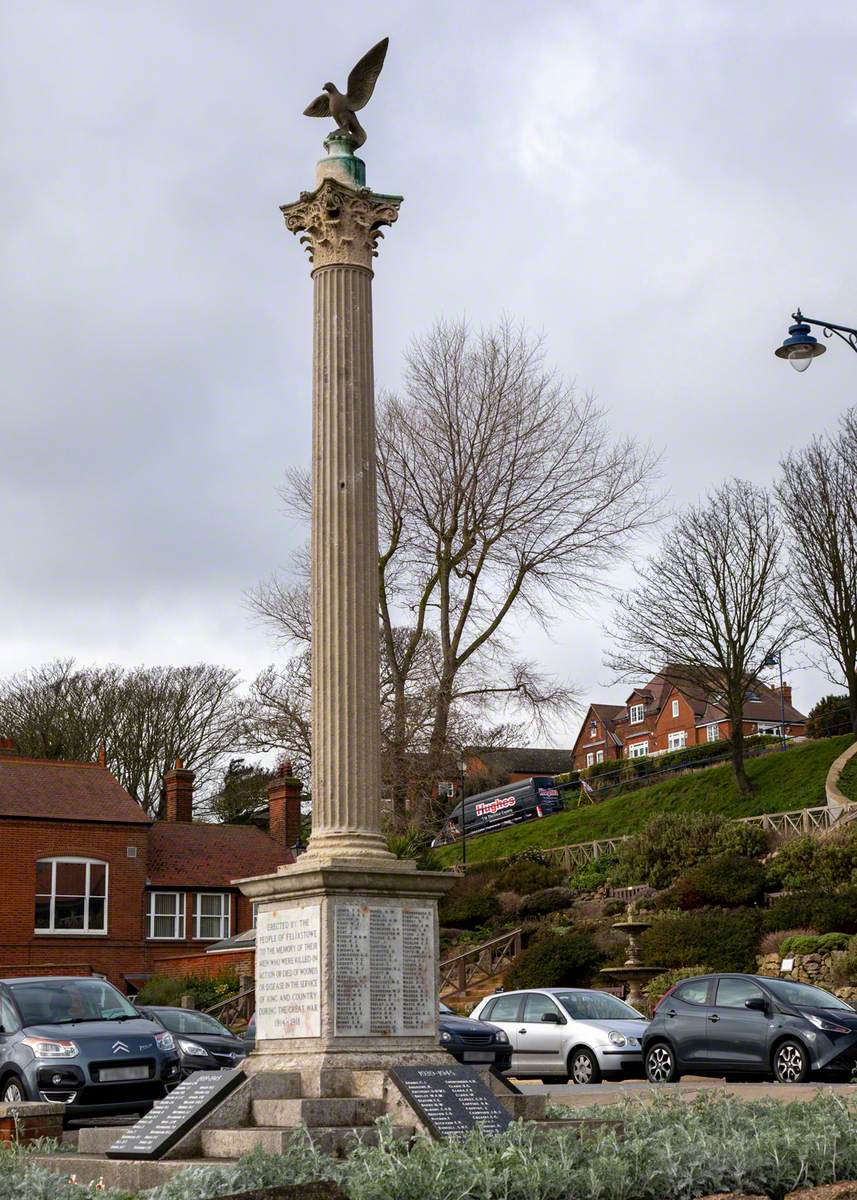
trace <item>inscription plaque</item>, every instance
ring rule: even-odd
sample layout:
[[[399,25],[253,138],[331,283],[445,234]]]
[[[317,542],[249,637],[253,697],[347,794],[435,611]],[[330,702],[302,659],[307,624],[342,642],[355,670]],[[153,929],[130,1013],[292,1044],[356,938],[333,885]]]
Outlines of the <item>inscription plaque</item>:
[[[434,1034],[436,1026],[436,993],[433,914],[430,910],[411,907],[405,904],[352,904],[336,904],[334,925],[335,959],[335,1031],[338,1036],[369,1036],[373,1034],[400,1036]]]
[[[451,1066],[447,1067],[398,1067],[390,1070],[390,1077],[413,1108],[436,1140],[461,1138],[476,1130],[486,1134],[503,1133],[512,1121],[510,1115],[475,1071],[467,1067]]]
[[[195,1123],[213,1109],[246,1078],[242,1069],[236,1068],[222,1071],[199,1071],[188,1077],[164,1098],[156,1102],[151,1111],[132,1126],[106,1151],[106,1157],[114,1159],[154,1160],[159,1158],[188,1133]]]
[[[258,1040],[310,1037],[319,1037],[321,1027],[320,904],[259,910],[257,920],[256,943],[256,1006],[257,1036]]]

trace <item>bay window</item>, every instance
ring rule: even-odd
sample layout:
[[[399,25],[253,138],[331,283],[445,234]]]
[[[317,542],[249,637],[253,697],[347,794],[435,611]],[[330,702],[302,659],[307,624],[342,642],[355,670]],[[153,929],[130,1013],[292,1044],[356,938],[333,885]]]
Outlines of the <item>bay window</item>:
[[[649,745],[648,741],[645,741],[629,746],[628,753],[628,758],[638,758],[645,757],[648,753],[648,749]]]
[[[108,863],[76,857],[56,857],[39,860],[36,865],[35,910],[35,932],[62,934],[105,934],[107,926],[107,903]]]
[[[685,748],[687,741],[687,736],[686,731],[682,730],[669,733],[668,740],[668,747],[669,751]]]

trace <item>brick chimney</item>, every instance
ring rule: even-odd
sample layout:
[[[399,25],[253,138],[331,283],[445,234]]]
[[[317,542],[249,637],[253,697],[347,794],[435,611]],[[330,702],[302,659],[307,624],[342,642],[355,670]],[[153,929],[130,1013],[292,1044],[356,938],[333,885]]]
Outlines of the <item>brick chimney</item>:
[[[165,801],[164,820],[171,822],[191,822],[193,818],[193,785],[195,773],[184,768],[181,758],[177,758],[173,769],[166,771],[163,780]]]
[[[13,739],[8,737],[0,737],[0,757],[8,757],[16,755],[16,746]]]
[[[786,704],[792,705],[792,686],[784,682],[782,688],[782,694]],[[780,689],[778,685],[772,689],[779,697],[780,693]]]
[[[300,831],[302,781],[293,775],[291,761],[285,761],[280,767],[277,775],[267,787],[269,810],[269,835],[282,846],[291,848],[297,843]]]

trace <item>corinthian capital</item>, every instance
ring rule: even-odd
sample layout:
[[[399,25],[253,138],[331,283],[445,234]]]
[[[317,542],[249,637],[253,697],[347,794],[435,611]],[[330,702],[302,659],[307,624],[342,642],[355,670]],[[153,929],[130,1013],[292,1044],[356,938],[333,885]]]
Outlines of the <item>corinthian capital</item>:
[[[353,265],[371,268],[372,258],[378,254],[377,241],[384,236],[380,227],[390,225],[396,221],[402,197],[375,194],[368,188],[353,189],[327,177],[314,192],[304,192],[298,201],[281,207],[287,227],[291,232],[304,235],[299,239],[305,245],[314,269],[335,264]]]

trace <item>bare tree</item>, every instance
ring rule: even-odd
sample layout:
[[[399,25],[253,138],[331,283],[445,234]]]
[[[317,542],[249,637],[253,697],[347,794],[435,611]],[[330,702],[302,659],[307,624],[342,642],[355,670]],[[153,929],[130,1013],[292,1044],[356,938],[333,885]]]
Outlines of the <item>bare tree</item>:
[[[53,662],[0,681],[0,729],[14,740],[21,753],[37,757],[94,760],[103,744],[108,764],[125,789],[153,816],[161,811],[162,774],[179,757],[197,773],[198,787],[212,781],[227,754],[238,746],[238,728],[236,703],[237,673],[227,668],[206,664],[181,667],[140,667],[129,671],[115,666],[76,668],[72,659]]]
[[[309,784],[311,769],[311,654],[308,648],[291,657],[281,669],[270,666],[261,672],[252,685],[249,695],[242,705],[242,739],[248,747],[260,752],[278,751],[290,759],[295,774]]]
[[[769,654],[781,651],[792,634],[793,595],[785,580],[781,531],[775,506],[767,492],[747,482],[733,479],[712,492],[704,503],[685,510],[665,538],[659,551],[637,569],[640,584],[620,598],[612,634],[616,645],[606,661],[621,678],[638,680],[640,673],[655,674],[669,670],[697,688],[726,712],[730,727],[731,758],[737,787],[745,795],[752,791],[745,769],[742,725],[744,704]]]
[[[804,635],[822,652],[823,664],[832,683],[847,686],[850,726],[857,734],[857,406],[846,414],[835,437],[816,439],[803,450],[789,454],[781,464],[783,475],[777,486],[777,497],[789,534],[792,564],[792,584]]]
[[[654,520],[657,506],[649,488],[656,457],[627,438],[610,436],[605,416],[591,398],[581,398],[545,366],[542,345],[508,322],[473,335],[463,322],[441,323],[411,345],[406,357],[403,395],[382,397],[378,414],[379,528],[379,613],[389,701],[386,723],[395,808],[403,810],[409,785],[407,763],[414,746],[413,696],[430,699],[426,777],[437,780],[454,741],[449,732],[455,709],[507,705],[542,727],[570,706],[571,690],[516,654],[507,630],[511,614],[530,616],[546,626],[557,605],[577,610],[601,588],[610,570],[630,551],[634,534]],[[300,640],[309,630],[300,612],[301,585],[289,587],[270,581],[254,597],[258,612],[275,623],[284,638]],[[285,495],[291,509],[308,516],[310,495],[306,473],[291,474]],[[425,806],[432,808],[430,791],[424,792]]]

